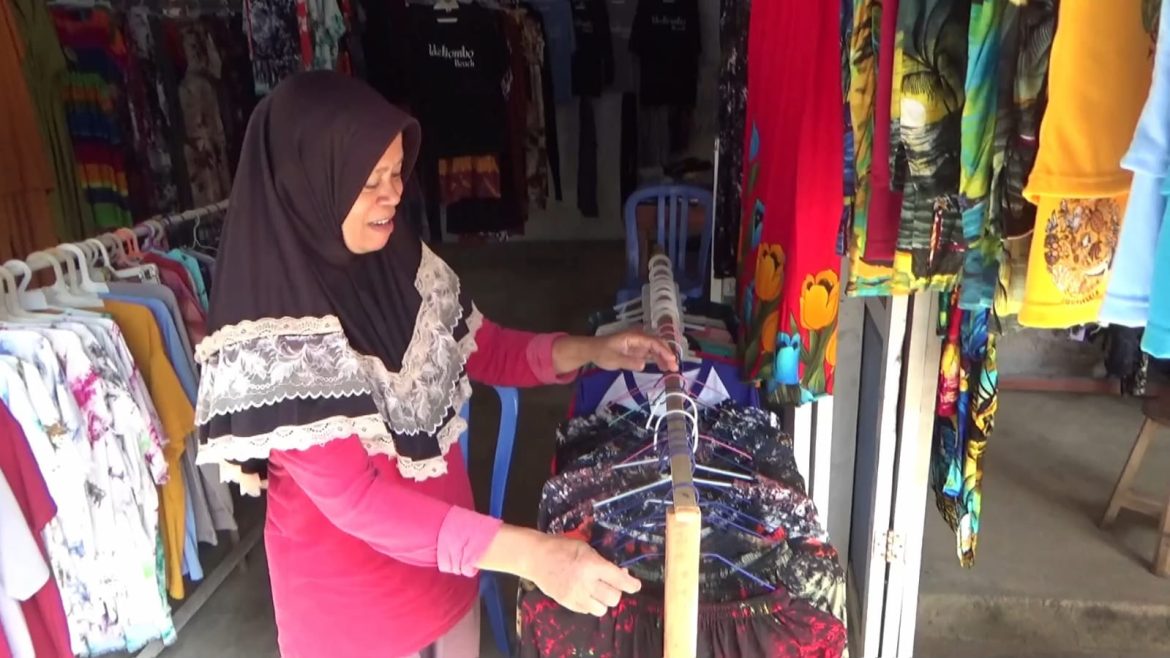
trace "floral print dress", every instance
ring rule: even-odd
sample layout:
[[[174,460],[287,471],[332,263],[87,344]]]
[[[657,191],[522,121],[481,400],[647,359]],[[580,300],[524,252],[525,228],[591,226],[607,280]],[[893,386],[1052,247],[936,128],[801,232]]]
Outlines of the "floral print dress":
[[[170,642],[175,636],[161,568],[157,486],[167,475],[157,421],[134,369],[123,340],[107,319],[92,319],[90,324],[68,321],[29,330],[0,330],[0,350],[10,389],[20,373],[27,405],[36,414],[19,416],[57,503],[59,524],[45,530],[50,557],[66,608],[75,654],[92,655],[121,650],[137,651],[157,637]],[[50,433],[37,428],[51,427],[55,436],[71,436],[68,441],[49,439]]]
[[[95,531],[87,497],[87,473],[90,460],[90,449],[77,403],[69,392],[55,355],[46,340],[32,332],[0,330],[0,387],[6,390],[8,407],[21,425],[57,508],[56,522],[47,527],[44,535],[51,568],[61,593],[69,628],[71,645],[76,655],[88,654],[91,636],[100,633],[106,621],[102,592],[92,589],[91,575],[97,572]]]
[[[836,354],[840,259],[836,247],[844,194],[842,170],[844,103],[840,54],[840,7],[835,3],[812,3],[786,0],[753,5],[748,45],[748,88],[738,285],[741,304],[741,355],[747,377],[764,381],[771,404],[799,404],[831,393]],[[801,67],[769,66],[768,62],[805,61]]]

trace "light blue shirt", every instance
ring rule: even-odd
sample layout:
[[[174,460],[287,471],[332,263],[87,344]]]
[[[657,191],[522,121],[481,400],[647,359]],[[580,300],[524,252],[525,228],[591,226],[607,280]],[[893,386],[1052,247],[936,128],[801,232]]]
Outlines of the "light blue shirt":
[[[1108,286],[1099,317],[1100,323],[1139,327],[1153,321],[1152,296],[1155,280],[1170,286],[1170,266],[1165,266],[1165,255],[1158,261],[1155,254],[1166,208],[1166,198],[1162,193],[1163,180],[1170,165],[1170,46],[1170,10],[1161,13],[1153,82],[1130,148],[1121,163],[1123,167],[1134,172],[1134,176]]]

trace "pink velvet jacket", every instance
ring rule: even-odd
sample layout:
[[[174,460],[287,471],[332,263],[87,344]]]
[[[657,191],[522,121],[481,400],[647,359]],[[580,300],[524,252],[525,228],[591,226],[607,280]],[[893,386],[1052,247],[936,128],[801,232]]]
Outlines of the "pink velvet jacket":
[[[476,566],[501,525],[500,520],[475,512],[470,483],[460,449],[456,445],[447,453],[447,475],[419,482],[403,478],[385,455],[369,457],[357,437],[340,438],[305,451],[276,451],[270,455],[266,542],[282,658],[391,658],[410,655],[432,643],[457,623],[477,600]],[[485,320],[476,336],[478,348],[467,363],[468,378],[485,384],[523,387],[568,382],[572,377],[557,376],[552,363],[552,347],[557,334],[534,334],[506,329]]]

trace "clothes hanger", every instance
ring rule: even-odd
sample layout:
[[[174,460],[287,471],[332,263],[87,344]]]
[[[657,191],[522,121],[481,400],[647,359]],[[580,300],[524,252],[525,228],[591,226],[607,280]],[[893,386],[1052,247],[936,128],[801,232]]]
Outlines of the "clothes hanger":
[[[48,264],[52,268],[54,275],[54,280],[52,284],[39,290],[47,302],[46,309],[50,305],[67,313],[73,312],[82,315],[88,313],[82,309],[89,307],[101,307],[101,301],[95,297],[82,296],[75,294],[66,286],[62,268],[62,262],[53,251],[38,251],[30,254],[24,261],[25,269],[25,276],[19,287],[22,303],[26,307],[30,307],[28,299],[36,299],[28,290],[32,275],[32,267],[38,263]]]
[[[77,271],[81,277],[74,288],[74,292],[82,296],[95,295],[109,292],[109,288],[103,283],[98,282],[91,278],[88,257],[78,245],[69,243],[59,244],[59,249],[76,257],[78,266]],[[66,261],[68,270],[72,268],[73,261],[71,259]]]
[[[126,266],[119,269],[113,266],[106,248],[105,240],[111,240],[110,248],[118,260],[132,262],[130,255],[126,253],[124,244],[120,236],[107,233],[95,239],[102,251],[105,267],[116,278],[125,280],[136,278],[151,282],[158,282],[160,278],[157,266],[149,263]]]

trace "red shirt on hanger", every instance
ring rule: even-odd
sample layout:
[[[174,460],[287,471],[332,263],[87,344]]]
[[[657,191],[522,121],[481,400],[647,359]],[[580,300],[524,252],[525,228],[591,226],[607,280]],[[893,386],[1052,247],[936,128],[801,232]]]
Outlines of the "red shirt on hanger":
[[[45,527],[56,515],[56,508],[22,429],[5,405],[0,402],[0,470],[11,488],[42,553],[49,562],[42,535]],[[46,583],[33,597],[20,603],[37,658],[72,658],[73,654],[62,599],[55,579],[50,577]],[[6,643],[0,646],[0,658],[9,654]]]

